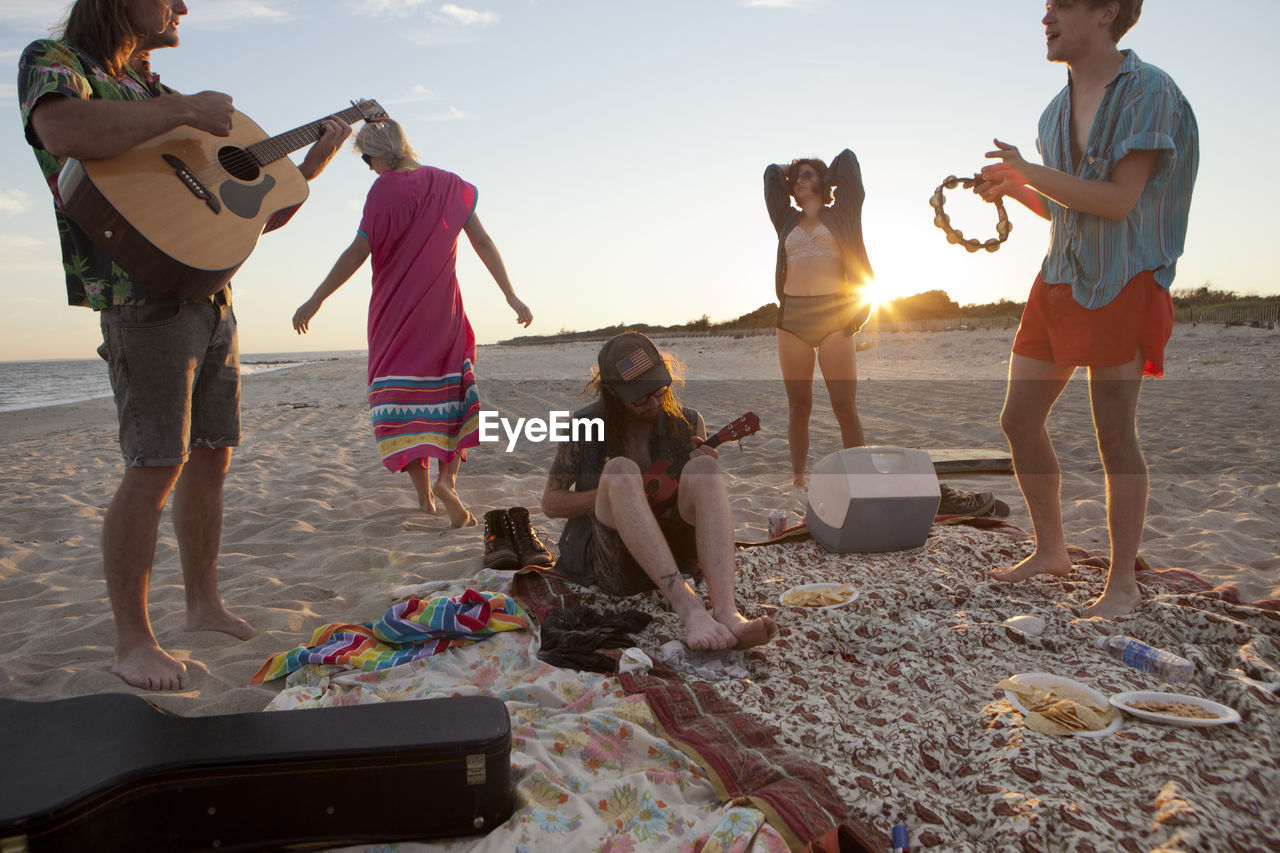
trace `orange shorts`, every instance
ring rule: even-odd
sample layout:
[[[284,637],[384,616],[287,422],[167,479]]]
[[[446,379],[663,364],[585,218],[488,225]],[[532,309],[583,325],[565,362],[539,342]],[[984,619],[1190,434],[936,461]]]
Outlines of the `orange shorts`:
[[[1156,282],[1150,270],[1133,277],[1110,303],[1093,311],[1082,307],[1074,300],[1070,285],[1047,285],[1038,274],[1029,296],[1012,349],[1014,353],[1061,366],[1111,367],[1130,363],[1140,352],[1145,360],[1144,375],[1162,377],[1164,349],[1172,333],[1174,311],[1170,294]]]

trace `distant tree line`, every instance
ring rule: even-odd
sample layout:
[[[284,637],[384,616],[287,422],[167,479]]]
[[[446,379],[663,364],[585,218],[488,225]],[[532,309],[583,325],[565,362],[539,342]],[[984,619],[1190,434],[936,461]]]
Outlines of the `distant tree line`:
[[[639,323],[614,325],[581,332],[562,329],[559,333],[550,335],[530,335],[502,341],[503,344],[548,343],[571,340],[602,340],[629,329],[643,332],[650,335],[689,333],[730,333],[772,328],[776,325],[777,304],[771,302],[731,320],[714,322],[707,313],[684,324],[664,326]],[[896,299],[880,308],[885,316],[902,320],[922,320],[956,318],[1020,317],[1025,303],[1004,299],[992,303],[959,305],[944,290],[937,289]],[[1172,291],[1171,296],[1176,309],[1228,306],[1270,305],[1280,303],[1279,296],[1239,295],[1230,291],[1215,290],[1210,281],[1198,288]]]
[[[1212,282],[1207,282],[1198,288],[1170,291],[1175,308],[1236,306],[1272,304],[1280,300],[1278,296],[1241,295],[1234,292],[1214,289]]]

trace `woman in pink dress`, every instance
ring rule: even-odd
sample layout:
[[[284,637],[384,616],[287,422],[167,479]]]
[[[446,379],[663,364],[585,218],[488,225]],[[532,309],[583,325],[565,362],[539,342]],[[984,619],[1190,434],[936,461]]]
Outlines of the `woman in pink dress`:
[[[414,485],[422,511],[432,514],[447,513],[456,528],[477,523],[456,492],[456,476],[466,448],[478,444],[479,398],[474,379],[475,337],[464,310],[455,270],[459,233],[464,232],[524,327],[533,322],[529,308],[516,297],[497,248],[474,213],[477,189],[453,173],[420,164],[397,122],[365,123],[354,144],[366,164],[378,175],[368,193],[358,233],[309,300],[293,316],[293,327],[303,334],[324,300],[341,286],[372,256],[372,291],[368,316],[369,396],[374,433],[384,465],[391,471],[406,471]],[[435,458],[438,470],[435,482],[431,484],[427,460]]]

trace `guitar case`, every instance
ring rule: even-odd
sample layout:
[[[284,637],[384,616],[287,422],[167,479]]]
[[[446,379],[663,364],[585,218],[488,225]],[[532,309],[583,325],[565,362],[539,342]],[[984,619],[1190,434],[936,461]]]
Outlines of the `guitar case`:
[[[43,702],[0,699],[0,850],[4,853],[59,851],[223,851],[276,850],[487,833],[510,818],[513,808],[510,722],[504,703],[495,697],[471,696],[289,711],[194,717],[171,716],[134,694],[110,693]]]

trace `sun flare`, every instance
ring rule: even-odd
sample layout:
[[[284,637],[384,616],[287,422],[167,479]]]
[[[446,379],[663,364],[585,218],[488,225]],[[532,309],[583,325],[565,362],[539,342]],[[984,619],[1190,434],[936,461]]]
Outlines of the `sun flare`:
[[[908,295],[902,287],[886,281],[873,279],[864,285],[864,294],[872,306],[873,313],[885,310],[893,300]]]

